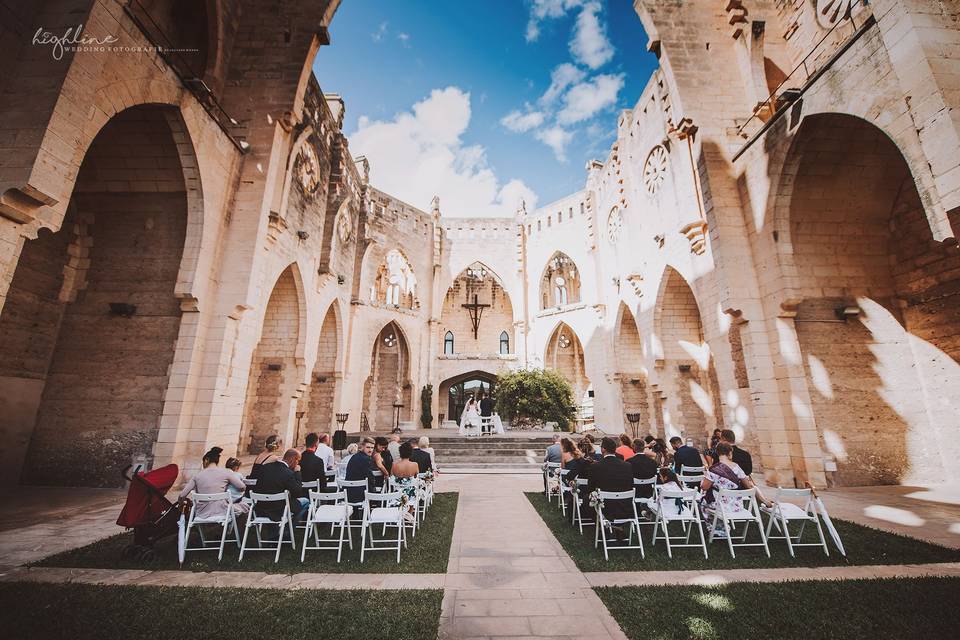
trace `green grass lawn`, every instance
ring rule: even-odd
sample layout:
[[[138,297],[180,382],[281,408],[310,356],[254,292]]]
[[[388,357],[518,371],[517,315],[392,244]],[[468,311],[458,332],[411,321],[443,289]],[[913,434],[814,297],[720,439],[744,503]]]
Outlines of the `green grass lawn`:
[[[12,639],[69,638],[73,639],[192,638],[256,639],[273,638],[343,638],[433,640],[437,637],[442,595],[442,590],[293,590],[226,588],[108,586],[73,584],[3,583],[0,587],[0,609],[3,613],[3,638]]]
[[[594,527],[585,528],[583,535],[565,519],[555,502],[548,504],[542,492],[527,492],[526,496],[567,552],[582,571],[630,571],[710,569],[889,564],[906,564],[960,561],[960,551],[950,549],[841,520],[834,521],[848,555],[842,557],[828,538],[829,558],[817,547],[804,547],[795,550],[797,557],[791,558],[784,540],[769,541],[771,557],[767,558],[762,547],[736,549],[737,557],[731,559],[726,541],[718,540],[708,545],[709,559],[704,558],[701,550],[692,548],[674,549],[672,559],[667,556],[665,544],[660,539],[655,546],[650,544],[653,533],[653,525],[642,527],[646,558],[641,560],[639,550],[611,551],[609,561],[604,560],[602,549],[594,549]],[[804,543],[816,540],[816,529],[809,526],[804,530]],[[754,524],[751,541],[760,541]],[[679,533],[679,525],[673,524],[670,531]]]
[[[738,640],[805,639],[876,639],[881,638],[918,639],[956,637],[960,626],[960,578],[921,578],[841,581],[813,581],[770,583],[736,583],[720,587],[671,586],[653,587],[602,587],[595,590],[630,639],[670,640],[682,638]]]
[[[354,551],[345,544],[341,563],[336,563],[336,551],[308,551],[304,563],[300,561],[300,545],[302,541],[302,530],[298,530],[296,552],[286,544],[278,562],[274,564],[274,551],[247,552],[242,563],[238,561],[239,551],[235,544],[227,543],[222,561],[217,563],[217,551],[188,552],[182,568],[177,561],[176,536],[163,540],[156,547],[158,559],[148,565],[122,556],[123,549],[133,541],[133,533],[122,533],[83,547],[64,552],[39,561],[35,566],[124,569],[179,569],[193,571],[258,571],[289,574],[306,572],[321,573],[446,573],[459,494],[453,492],[437,493],[423,525],[414,539],[408,531],[408,548],[401,552],[401,563],[397,565],[395,552],[381,551],[366,554],[365,561],[360,564],[360,530],[354,529]],[[381,536],[381,529],[377,526],[377,536]]]

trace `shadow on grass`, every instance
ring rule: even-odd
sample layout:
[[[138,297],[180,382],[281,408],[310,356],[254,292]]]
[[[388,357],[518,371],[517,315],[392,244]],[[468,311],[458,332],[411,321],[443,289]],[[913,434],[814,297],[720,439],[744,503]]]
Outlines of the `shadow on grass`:
[[[673,559],[668,556],[662,539],[652,546],[653,525],[642,527],[646,557],[642,559],[638,550],[610,551],[610,561],[605,561],[601,549],[594,549],[594,527],[585,528],[583,535],[565,519],[554,501],[548,504],[542,492],[526,492],[526,496],[581,571],[587,572],[610,571],[694,570],[743,568],[808,567],[847,565],[913,564],[960,561],[959,551],[841,520],[834,521],[848,555],[842,557],[827,536],[831,556],[826,556],[820,547],[804,547],[795,550],[797,557],[792,559],[783,540],[769,541],[771,557],[767,558],[762,547],[736,549],[737,558],[731,558],[726,541],[717,540],[708,546],[709,559],[705,559],[700,548],[673,549]],[[815,526],[804,529],[803,543],[817,540]],[[756,525],[748,541],[760,541]],[[679,533],[679,525],[672,524],[671,532]],[[699,541],[695,531],[691,539]]]
[[[190,637],[195,638],[343,638],[433,640],[437,637],[442,597],[442,590],[293,590],[226,588],[103,586],[94,585],[19,583],[0,583],[0,608],[4,613],[4,638],[31,638],[113,639]]]
[[[834,638],[851,639],[955,637],[955,631],[960,623],[960,578],[920,578],[766,583],[738,583],[714,587],[675,586],[657,587],[602,587],[595,590],[628,637],[634,639],[716,638],[746,640]]]
[[[115,569],[137,569],[206,571],[257,571],[288,574],[309,572],[320,573],[446,573],[458,501],[458,494],[453,492],[436,493],[434,502],[415,538],[408,533],[408,548],[401,551],[401,563],[397,564],[395,552],[381,551],[366,554],[364,563],[360,563],[360,529],[353,530],[354,542],[352,552],[345,543],[341,563],[336,563],[336,551],[308,551],[304,562],[299,561],[303,530],[297,530],[297,551],[285,545],[278,562],[274,563],[274,551],[247,552],[242,563],[238,561],[239,553],[237,544],[227,543],[222,562],[217,562],[217,551],[188,552],[183,567],[178,564],[175,535],[156,544],[157,560],[148,564],[122,557],[123,549],[134,542],[132,533],[122,533],[83,547],[56,554],[37,562],[33,566]],[[321,528],[321,535],[328,535],[328,531]],[[377,526],[377,537],[382,533]]]

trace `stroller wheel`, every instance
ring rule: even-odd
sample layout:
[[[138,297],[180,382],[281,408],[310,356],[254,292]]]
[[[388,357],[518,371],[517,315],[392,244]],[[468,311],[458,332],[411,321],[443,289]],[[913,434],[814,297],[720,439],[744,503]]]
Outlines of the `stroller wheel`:
[[[144,547],[140,553],[138,559],[141,563],[150,564],[154,562],[158,558],[154,549],[148,547]]]
[[[140,553],[142,548],[138,545],[126,545],[121,552],[121,557],[124,559],[133,559],[137,557]]]

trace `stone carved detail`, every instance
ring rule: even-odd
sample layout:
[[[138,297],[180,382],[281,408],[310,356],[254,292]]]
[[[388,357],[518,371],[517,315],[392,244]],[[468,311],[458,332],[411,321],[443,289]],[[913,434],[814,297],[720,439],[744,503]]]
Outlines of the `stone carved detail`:
[[[305,193],[312,196],[316,191],[320,183],[320,177],[319,162],[315,151],[311,144],[308,142],[302,146],[297,158],[295,172],[298,182]]]
[[[627,276],[626,278],[629,283],[632,287],[635,293],[639,297],[643,297],[642,287],[644,279],[642,274],[635,273]]]
[[[607,234],[610,244],[614,245],[618,242],[623,225],[622,215],[618,207],[614,207],[608,216],[607,225]]]
[[[346,244],[351,240],[352,232],[352,221],[348,210],[343,209],[340,214],[337,220],[337,224],[336,228],[337,232],[337,236],[341,244]]]
[[[707,223],[701,220],[687,224],[681,228],[680,232],[685,235],[690,243],[692,252],[698,255],[702,255],[705,251]]]
[[[827,29],[831,28],[839,22],[849,17],[851,8],[852,0],[816,0],[816,17],[820,26]]]
[[[668,168],[669,161],[666,149],[661,145],[656,145],[650,152],[647,157],[643,170],[643,182],[648,194],[652,196],[656,194],[664,181]]]

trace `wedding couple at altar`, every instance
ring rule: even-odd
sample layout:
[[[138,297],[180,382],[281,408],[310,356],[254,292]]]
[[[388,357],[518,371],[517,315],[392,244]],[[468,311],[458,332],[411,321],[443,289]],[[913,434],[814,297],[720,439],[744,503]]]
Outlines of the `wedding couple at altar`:
[[[459,435],[465,435],[504,434],[503,425],[498,415],[494,413],[494,403],[492,397],[487,397],[481,389],[479,395],[479,400],[475,400],[473,396],[469,398],[462,413],[459,425]]]

